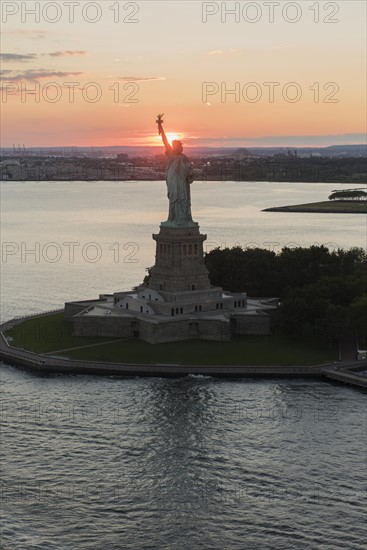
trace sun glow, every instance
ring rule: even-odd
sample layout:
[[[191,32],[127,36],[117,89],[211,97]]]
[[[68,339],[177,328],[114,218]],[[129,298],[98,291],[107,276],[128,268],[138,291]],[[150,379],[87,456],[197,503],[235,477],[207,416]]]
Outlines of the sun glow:
[[[183,135],[169,132],[167,133],[166,134],[167,138],[171,144],[173,140],[181,140]]]
[[[182,140],[184,136],[182,135],[184,134],[180,134],[172,132],[168,132],[167,131],[166,136],[170,144],[172,144],[172,141],[177,140],[183,141]],[[162,141],[162,140],[161,136],[157,135],[156,137],[155,135],[154,141],[157,142],[157,141],[161,143]]]

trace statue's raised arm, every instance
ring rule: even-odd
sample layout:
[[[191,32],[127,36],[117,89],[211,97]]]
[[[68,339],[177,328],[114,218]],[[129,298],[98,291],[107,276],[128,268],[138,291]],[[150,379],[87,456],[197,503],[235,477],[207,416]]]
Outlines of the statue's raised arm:
[[[159,135],[163,136],[162,137],[162,140],[167,151],[171,152],[172,151],[172,147],[168,141],[162,125],[163,124],[163,120],[162,118],[164,114],[165,113],[161,114],[158,114],[156,122],[158,125],[158,129]]]

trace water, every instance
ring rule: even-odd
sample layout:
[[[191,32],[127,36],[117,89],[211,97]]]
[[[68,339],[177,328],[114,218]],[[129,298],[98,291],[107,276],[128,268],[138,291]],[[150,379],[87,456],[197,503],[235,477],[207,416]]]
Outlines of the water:
[[[363,549],[366,535],[365,513],[366,507],[365,469],[366,431],[364,395],[356,390],[322,383],[299,381],[228,381],[192,377],[177,380],[104,378],[75,376],[39,377],[4,366],[2,376],[4,403],[2,444],[3,460],[2,469],[4,518],[3,539],[6,548],[109,549],[187,549],[196,548],[273,549]]]
[[[175,380],[101,378],[90,376],[37,376],[3,364],[1,372],[2,388],[2,548],[7,549],[224,549],[363,549],[366,541],[366,395],[348,387],[303,380],[260,380],[224,381],[199,376]],[[2,183],[2,240],[16,253],[2,262],[3,318],[60,306],[67,299],[93,297],[104,291],[124,290],[141,281],[146,267],[154,262],[154,244],[150,236],[165,217],[164,183],[134,183]],[[211,243],[239,244],[272,242],[301,244],[332,243],[345,247],[365,245],[365,216],[261,213],[263,207],[323,199],[336,185],[208,183],[193,186],[193,213]],[[102,251],[102,257],[94,263],[87,261],[80,250],[93,241]],[[22,251],[22,241],[28,249],[40,242],[40,261]],[[68,242],[80,243],[72,263],[63,244]],[[54,263],[48,260],[59,245],[62,256]],[[120,261],[116,261],[116,242],[120,246]]]

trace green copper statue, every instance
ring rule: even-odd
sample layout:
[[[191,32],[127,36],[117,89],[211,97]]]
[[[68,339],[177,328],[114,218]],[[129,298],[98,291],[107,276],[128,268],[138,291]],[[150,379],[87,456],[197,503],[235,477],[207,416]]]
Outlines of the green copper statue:
[[[167,194],[169,201],[169,211],[168,220],[160,225],[171,227],[188,227],[197,226],[197,223],[192,220],[191,209],[190,185],[193,181],[193,169],[191,164],[187,157],[183,154],[183,147],[180,141],[174,140],[171,145],[168,141],[162,125],[163,123],[163,114],[159,114],[156,121],[158,125],[158,130],[166,149],[166,154],[168,158],[168,163],[166,171]]]

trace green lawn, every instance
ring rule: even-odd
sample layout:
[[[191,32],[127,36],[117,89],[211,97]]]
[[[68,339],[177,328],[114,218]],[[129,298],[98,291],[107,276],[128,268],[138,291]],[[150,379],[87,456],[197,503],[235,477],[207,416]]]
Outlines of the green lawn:
[[[78,359],[139,363],[168,363],[197,364],[201,365],[210,364],[215,365],[219,364],[278,365],[308,365],[337,360],[338,352],[336,348],[322,347],[310,341],[292,342],[278,335],[258,337],[252,336],[234,338],[231,342],[218,342],[193,340],[173,343],[159,344],[150,344],[136,340],[117,340],[104,338],[92,338],[72,337],[72,325],[63,321],[63,314],[56,314],[45,317],[37,318],[26,321],[7,333],[13,337],[13,345],[44,353],[54,352],[58,355]],[[79,349],[68,350],[78,346]]]
[[[45,353],[52,352],[58,350],[104,342],[108,342],[113,341],[113,338],[96,338],[74,337],[72,334],[72,324],[64,322],[64,313],[58,313],[41,317],[37,317],[26,321],[16,326],[6,334],[13,338],[12,345],[36,352]]]

